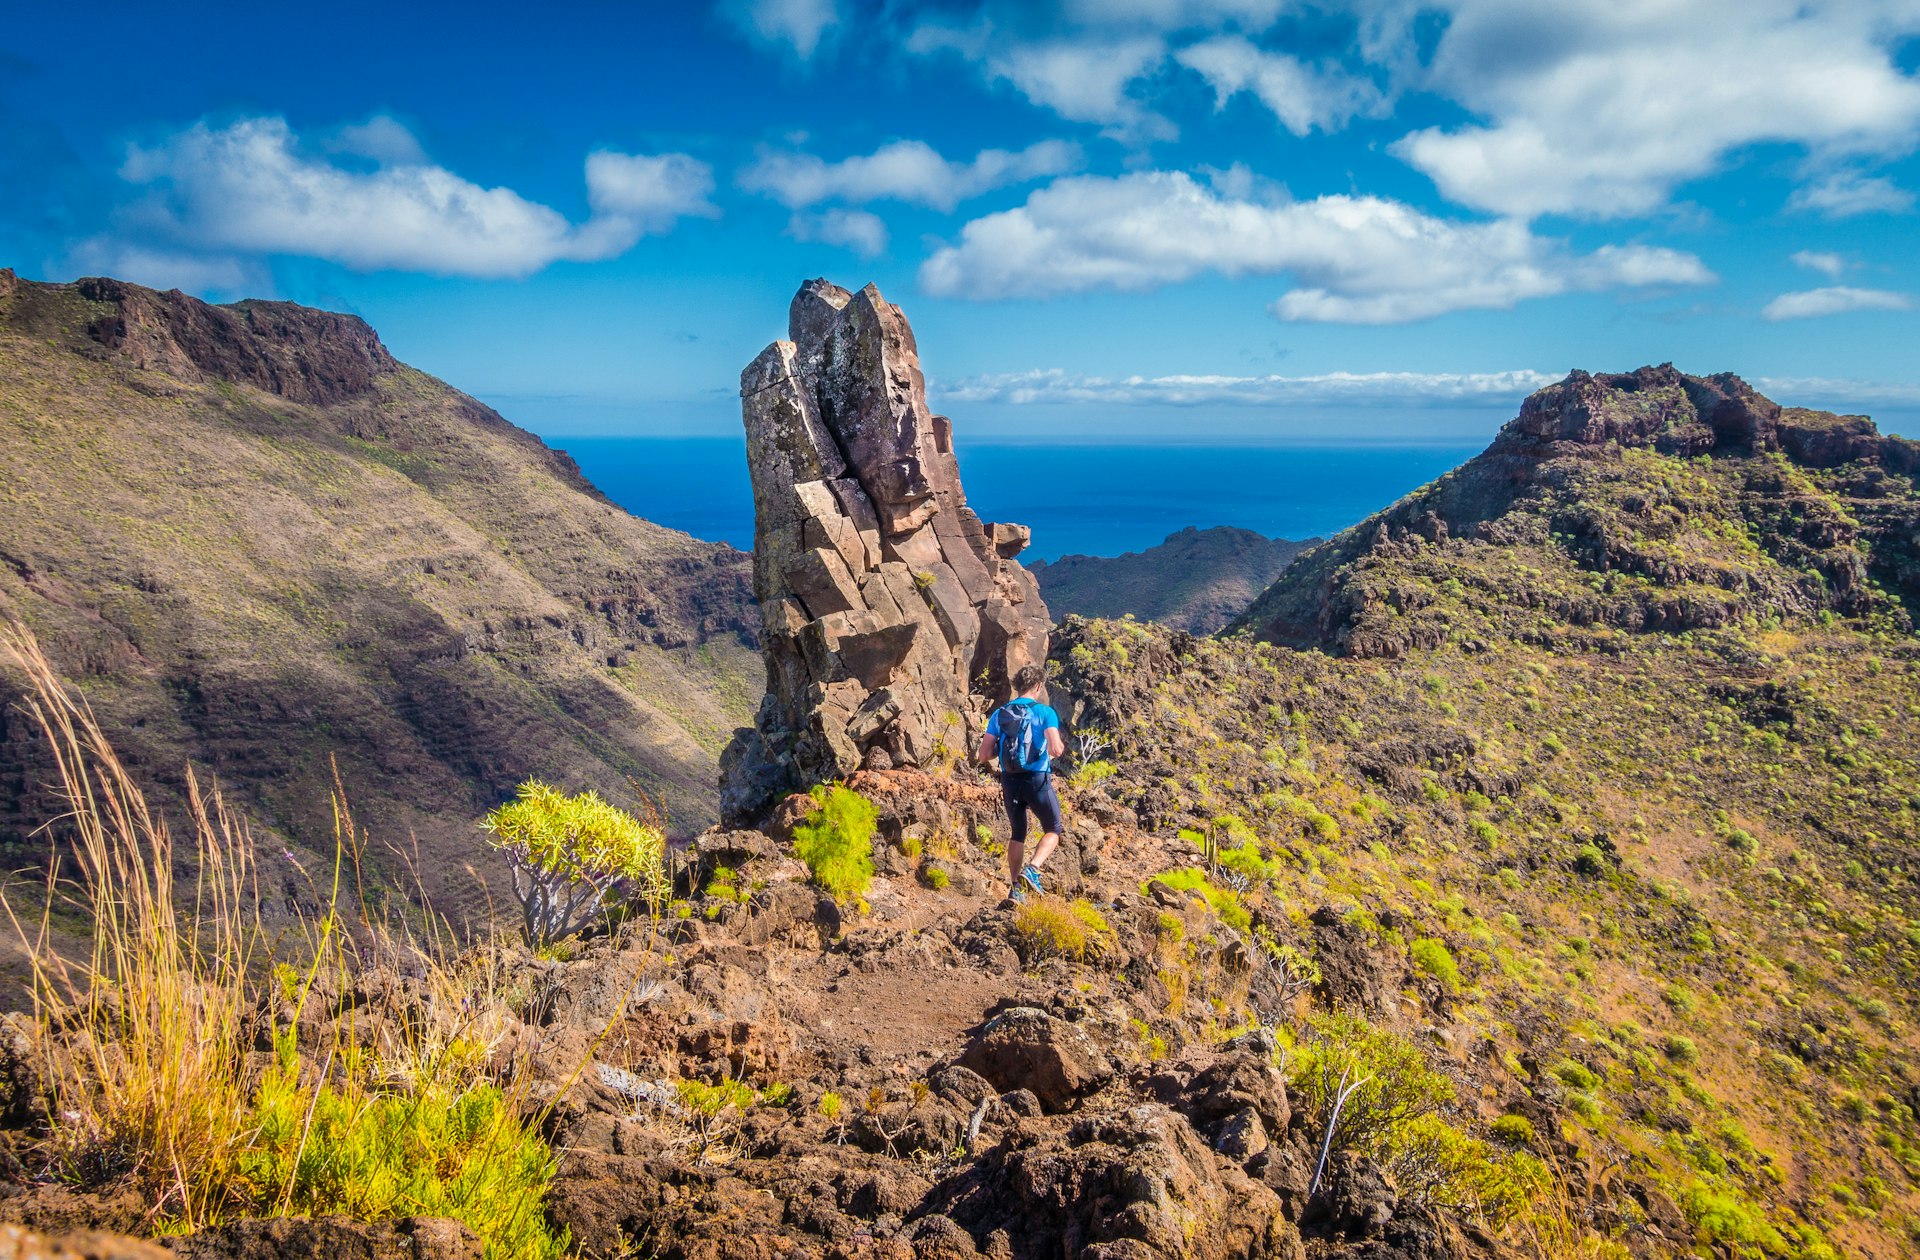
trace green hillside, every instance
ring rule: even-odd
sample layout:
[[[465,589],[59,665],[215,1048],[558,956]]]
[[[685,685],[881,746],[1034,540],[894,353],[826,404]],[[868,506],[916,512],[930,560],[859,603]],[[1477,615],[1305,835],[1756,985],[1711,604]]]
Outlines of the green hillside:
[[[1687,1239],[1746,1255],[1905,1255],[1920,1242],[1920,1004],[1920,643],[1913,634],[1916,448],[1857,418],[1778,408],[1733,378],[1691,379],[1664,367],[1618,377],[1576,376],[1535,396],[1486,453],[1300,559],[1260,600],[1232,638],[1205,639],[1112,621],[1071,623],[1056,648],[1078,723],[1110,734],[1117,771],[1100,789],[1155,829],[1242,847],[1233,877],[1276,942],[1319,940],[1324,994],[1423,1037],[1445,1057],[1483,1123],[1516,1114],[1542,1137],[1602,1233]],[[1325,905],[1351,930],[1357,953],[1339,954],[1307,912]]]
[[[297,852],[332,854],[327,798],[334,763],[386,869],[417,840],[426,886],[477,906],[474,868],[489,876],[473,820],[533,773],[631,798],[635,787],[662,799],[676,831],[694,832],[713,820],[718,750],[756,704],[761,680],[744,555],[634,518],[597,493],[569,459],[466,395],[394,360],[362,321],[279,302],[221,307],[106,280],[37,285],[0,272],[0,608],[33,629],[145,780],[178,792],[188,763],[210,773]],[[29,833],[49,814],[38,735],[9,713],[0,743],[0,842],[15,867],[39,850]],[[294,879],[291,859],[266,874]]]

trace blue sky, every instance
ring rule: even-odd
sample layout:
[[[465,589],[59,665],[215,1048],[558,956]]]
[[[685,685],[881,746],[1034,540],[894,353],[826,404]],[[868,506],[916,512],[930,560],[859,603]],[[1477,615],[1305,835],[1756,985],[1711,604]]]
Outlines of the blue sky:
[[[398,353],[545,434],[737,431],[737,371],[782,328],[786,298],[809,275],[878,285],[913,319],[936,404],[977,434],[1184,440],[1449,441],[1487,436],[1527,390],[1571,367],[1616,371],[1667,359],[1692,372],[1739,371],[1786,402],[1871,412],[1896,431],[1920,432],[1915,191],[1920,188],[1920,1],[1352,0],[1064,0],[1058,3],[729,0],[707,5],[443,6],[41,5],[15,12],[0,34],[0,263],[48,280],[101,272],[214,297],[276,296],[363,314]]]

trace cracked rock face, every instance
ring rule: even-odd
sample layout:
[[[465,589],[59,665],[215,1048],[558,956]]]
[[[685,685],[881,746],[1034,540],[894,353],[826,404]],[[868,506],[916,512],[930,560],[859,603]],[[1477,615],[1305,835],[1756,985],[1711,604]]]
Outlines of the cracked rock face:
[[[756,513],[754,582],[763,621],[768,684],[754,729],[740,731],[722,759],[722,813],[731,822],[744,824],[785,794],[871,766],[929,766],[967,754],[991,695],[1003,695],[1009,675],[1023,663],[1045,660],[1050,619],[1033,577],[1014,559],[1030,539],[1025,526],[985,524],[968,508],[960,482],[951,421],[929,411],[913,333],[902,312],[870,285],[856,294],[818,279],[804,285],[790,304],[790,338],[768,346],[742,374],[741,395]]]

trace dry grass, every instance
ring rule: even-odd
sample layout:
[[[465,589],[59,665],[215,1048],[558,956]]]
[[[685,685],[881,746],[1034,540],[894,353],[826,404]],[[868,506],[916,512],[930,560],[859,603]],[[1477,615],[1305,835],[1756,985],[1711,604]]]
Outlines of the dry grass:
[[[28,632],[0,624],[0,666],[26,675],[26,709],[49,742],[66,811],[54,825],[56,853],[41,902],[29,909],[0,894],[30,964],[32,1015],[28,1028],[50,1122],[41,1150],[46,1172],[82,1187],[130,1183],[146,1197],[150,1228],[180,1233],[239,1216],[343,1212],[369,1219],[426,1210],[463,1219],[487,1242],[489,1256],[557,1257],[566,1240],[549,1232],[541,1205],[555,1163],[542,1141],[525,1062],[499,1064],[496,1051],[513,1027],[517,950],[501,935],[464,948],[431,912],[408,923],[370,915],[358,871],[365,843],[337,789],[331,889],[312,889],[321,913],[275,938],[262,919],[251,838],[242,818],[189,774],[185,841],[177,845],[86,708],[64,688]],[[84,947],[54,948],[57,909],[87,923]],[[273,1056],[249,1054],[270,1034]],[[390,992],[354,995],[370,982]]]
[[[129,1173],[153,1191],[153,1215],[200,1223],[223,1211],[229,1172],[249,1138],[248,1084],[239,1045],[252,1002],[250,978],[261,942],[251,845],[243,822],[188,775],[194,885],[177,888],[175,844],[164,822],[155,816],[87,710],[64,690],[37,644],[16,626],[0,630],[0,661],[25,672],[33,688],[25,706],[51,747],[67,812],[59,824],[78,878],[62,881],[55,859],[38,914],[23,920],[10,899],[1,898],[29,956],[41,1073],[53,1112],[53,1154],[72,1176]],[[62,902],[91,917],[91,947],[84,958],[65,959],[50,946],[53,909]]]

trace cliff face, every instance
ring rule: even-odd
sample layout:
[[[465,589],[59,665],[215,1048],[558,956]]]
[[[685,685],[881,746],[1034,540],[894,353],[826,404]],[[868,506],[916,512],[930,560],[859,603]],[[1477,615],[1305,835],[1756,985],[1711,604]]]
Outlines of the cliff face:
[[[1013,559],[1029,540],[1024,526],[984,524],[967,506],[953,449],[952,422],[929,411],[912,331],[901,312],[870,286],[856,294],[818,279],[802,287],[789,308],[790,339],[773,343],[743,372],[741,392],[756,510],[754,588],[761,610],[768,683],[755,728],[739,734],[723,762],[723,814],[738,821],[753,817],[783,793],[863,767],[924,766],[965,754],[989,694],[1002,694],[1013,669],[1045,658],[1049,617],[1033,578]]]
[[[1751,616],[1886,615],[1905,627],[1920,595],[1920,444],[1879,433],[1870,418],[1779,406],[1731,374],[1694,378],[1663,364],[1627,374],[1573,375],[1532,395],[1483,454],[1299,559],[1238,623],[1275,643],[1387,657],[1461,636],[1513,635],[1568,641],[1647,631],[1675,633],[1731,625]]]
[[[472,820],[528,774],[630,796],[634,784],[663,798],[674,830],[696,831],[715,819],[718,751],[758,700],[757,634],[746,555],[632,518],[592,489],[572,461],[471,398],[396,361],[362,320],[284,303],[246,302],[223,308],[106,279],[49,286],[0,275],[0,609],[30,625],[146,779],[178,790],[188,761],[211,773],[292,851],[326,851],[331,757],[379,856],[417,836],[428,886],[459,904],[492,872]],[[32,830],[51,815],[36,734],[12,716],[0,724],[0,841],[13,861],[33,856]]]

